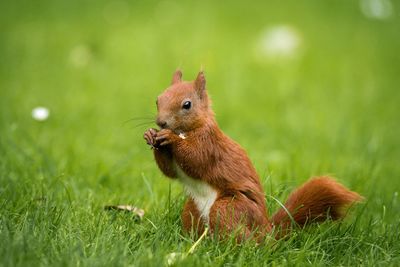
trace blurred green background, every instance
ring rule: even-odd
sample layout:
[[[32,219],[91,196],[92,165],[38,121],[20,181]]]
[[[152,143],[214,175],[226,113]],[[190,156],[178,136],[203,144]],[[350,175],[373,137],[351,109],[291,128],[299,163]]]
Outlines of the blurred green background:
[[[335,1],[181,1],[1,1],[0,7],[0,229],[2,265],[159,265],[171,251],[185,251],[194,241],[180,235],[179,214],[184,196],[180,186],[163,177],[153,161],[152,154],[142,139],[143,131],[154,126],[155,98],[168,86],[174,69],[182,68],[185,80],[193,80],[201,67],[205,70],[208,88],[220,127],[247,150],[260,175],[267,194],[283,200],[292,189],[313,175],[332,174],[345,184],[365,196],[367,201],[348,222],[360,221],[350,233],[350,240],[327,247],[308,247],[298,240],[282,246],[282,252],[257,252],[250,246],[242,250],[227,245],[217,248],[209,241],[182,264],[207,265],[272,263],[289,264],[288,257],[298,264],[362,264],[395,263],[399,258],[399,214],[398,191],[400,187],[400,127],[399,123],[400,83],[400,2],[387,0]],[[105,204],[132,204],[145,209],[148,220],[136,225],[128,218],[115,214],[111,217],[102,211]],[[46,107],[50,113],[46,121],[36,121],[30,113],[38,106]],[[273,210],[278,206],[267,196],[268,206]],[[349,243],[358,249],[348,251]],[[305,254],[299,257],[294,247]],[[347,234],[339,229],[336,236]]]

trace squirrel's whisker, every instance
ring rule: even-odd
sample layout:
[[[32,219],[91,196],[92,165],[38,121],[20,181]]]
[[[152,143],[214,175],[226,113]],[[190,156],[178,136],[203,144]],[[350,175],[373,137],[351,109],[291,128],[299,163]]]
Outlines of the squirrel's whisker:
[[[122,125],[124,125],[130,122],[140,121],[153,122],[155,121],[154,117],[135,117],[130,119],[129,119],[123,122],[122,121]]]
[[[153,122],[146,122],[140,123],[136,125],[135,125],[130,129],[135,129],[139,127],[149,125],[151,125],[155,122],[151,121]]]

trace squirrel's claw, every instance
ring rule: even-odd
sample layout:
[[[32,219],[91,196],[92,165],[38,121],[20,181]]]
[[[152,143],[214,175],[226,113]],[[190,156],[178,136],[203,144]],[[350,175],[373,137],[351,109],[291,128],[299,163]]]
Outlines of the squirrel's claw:
[[[161,141],[160,146],[163,146],[171,144],[173,142],[170,140],[166,140],[162,142]]]
[[[147,141],[145,142],[153,148],[155,147],[156,142],[155,138],[157,134],[157,131],[155,129],[151,128],[147,130],[144,134],[143,138]]]
[[[159,142],[159,145],[162,146],[168,145],[172,143],[176,140],[176,135],[169,129],[163,129],[157,133],[155,138],[156,142]]]

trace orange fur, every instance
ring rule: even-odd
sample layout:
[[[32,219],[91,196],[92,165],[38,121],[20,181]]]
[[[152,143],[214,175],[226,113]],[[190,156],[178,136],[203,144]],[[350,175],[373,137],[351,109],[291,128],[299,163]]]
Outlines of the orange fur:
[[[291,223],[290,217],[282,208],[269,221],[263,191],[259,177],[246,153],[240,146],[221,131],[216,123],[206,89],[206,79],[201,71],[194,82],[181,81],[182,73],[178,70],[173,76],[171,86],[164,91],[157,99],[157,107],[158,111],[157,122],[161,130],[151,129],[146,131],[144,137],[149,145],[153,146],[155,159],[161,171],[170,178],[179,178],[191,193],[185,205],[182,215],[183,226],[186,231],[195,230],[201,233],[206,225],[210,225],[210,230],[220,236],[240,228],[239,233],[245,238],[250,237],[250,233],[255,232],[259,236],[271,231],[275,227],[283,228],[281,233],[285,233],[290,229]],[[286,209],[290,212],[296,224],[302,226],[311,221],[322,221],[330,217],[334,220],[342,218],[344,214],[343,209],[362,198],[356,193],[350,191],[329,177],[322,177],[311,180],[291,194],[285,205]]]
[[[281,235],[283,235],[290,230],[291,224],[294,223],[301,227],[313,222],[322,222],[330,218],[333,220],[337,220],[343,218],[345,214],[345,208],[356,202],[361,201],[363,198],[358,194],[349,190],[331,178],[326,176],[311,179],[289,195],[288,199],[284,205],[286,209],[281,208],[277,213],[273,215],[272,220],[273,225],[280,228]]]

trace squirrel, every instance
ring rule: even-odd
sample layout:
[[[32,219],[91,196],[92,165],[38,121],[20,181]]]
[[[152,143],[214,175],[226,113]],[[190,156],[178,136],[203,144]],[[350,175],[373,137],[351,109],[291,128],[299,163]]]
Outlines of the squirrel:
[[[290,194],[286,203],[272,217],[268,218],[264,192],[258,175],[244,149],[229,137],[218,127],[206,88],[206,79],[203,71],[199,72],[196,79],[190,82],[182,80],[182,72],[178,69],[173,75],[171,85],[156,99],[157,113],[156,123],[161,130],[150,128],[144,134],[144,138],[153,150],[156,163],[164,175],[182,183],[188,197],[185,204],[181,216],[183,229],[186,233],[192,231],[200,235],[207,227],[211,232],[223,237],[233,233],[240,234],[240,240],[254,237],[261,238],[270,233],[275,233],[276,238],[286,236],[294,225],[302,227],[313,222],[321,222],[328,219],[337,220],[343,218],[347,209],[350,205],[363,199],[360,195],[349,190],[329,176],[312,178],[295,191]]]

